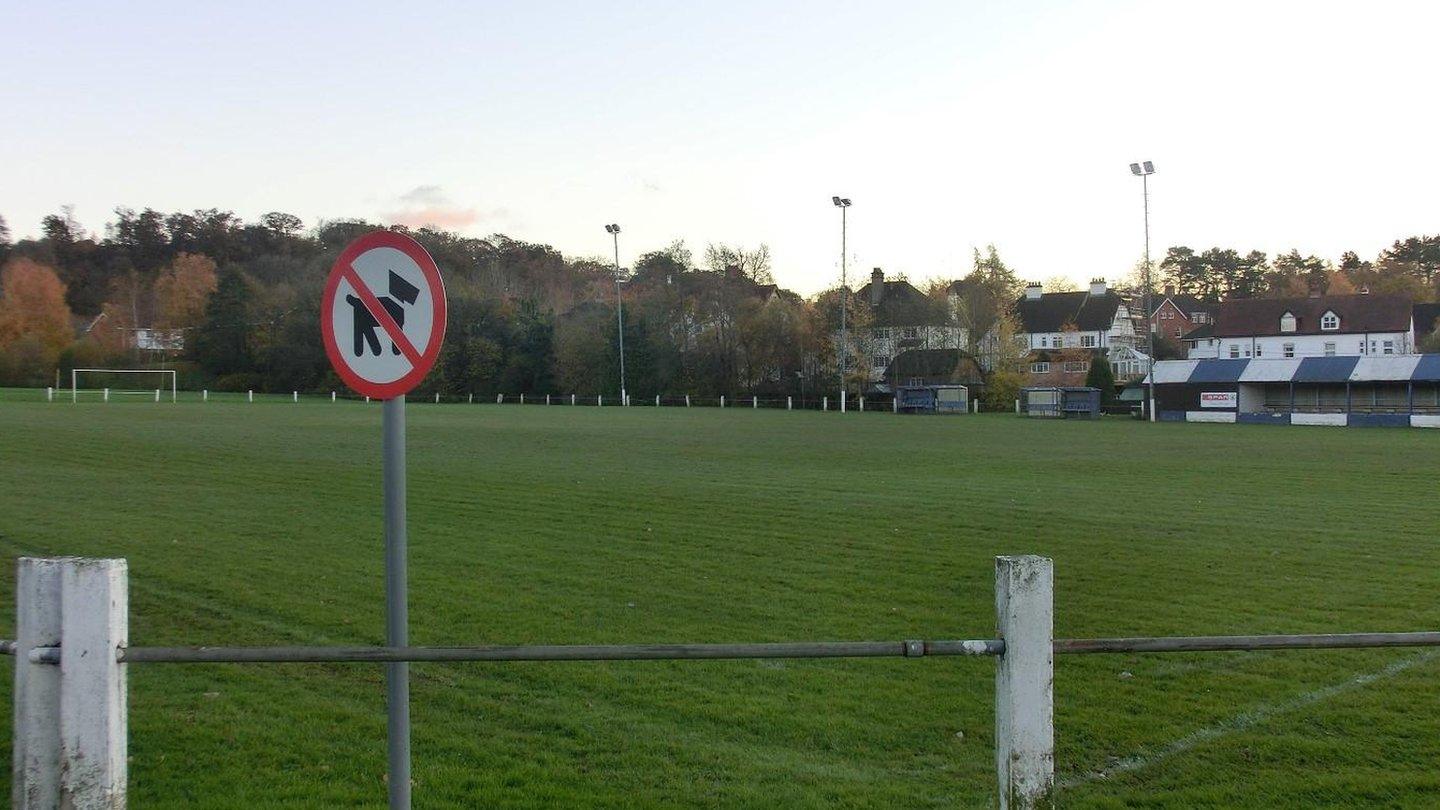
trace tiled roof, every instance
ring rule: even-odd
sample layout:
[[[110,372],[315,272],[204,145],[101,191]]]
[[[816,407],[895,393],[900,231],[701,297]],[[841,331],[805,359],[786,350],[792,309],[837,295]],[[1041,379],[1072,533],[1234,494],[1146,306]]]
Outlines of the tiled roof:
[[[1222,302],[1216,312],[1214,336],[1219,337],[1233,337],[1290,334],[1280,332],[1281,317],[1288,312],[1296,317],[1295,334],[1338,334],[1395,331],[1408,331],[1412,315],[1412,304],[1400,295],[1350,295],[1276,299],[1238,299]],[[1321,331],[1321,319],[1326,311],[1333,311],[1340,319],[1340,329]]]

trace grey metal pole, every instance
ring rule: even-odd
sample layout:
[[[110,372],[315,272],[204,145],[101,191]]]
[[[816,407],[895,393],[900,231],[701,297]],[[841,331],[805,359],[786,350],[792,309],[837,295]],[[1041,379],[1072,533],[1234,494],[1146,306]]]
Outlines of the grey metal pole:
[[[842,206],[842,284],[840,294],[840,330],[841,334],[840,363],[841,406],[844,411],[846,385],[846,361],[848,345],[847,341],[846,318],[847,290],[847,222],[848,206]]]
[[[386,616],[386,646],[408,647],[405,406],[405,396],[385,400],[383,408],[383,464]],[[386,669],[387,701],[387,742],[389,773],[388,793],[390,810],[409,810],[411,805],[410,776],[410,734],[408,662],[391,662]]]
[[[620,268],[618,256],[618,230],[612,233],[614,245],[615,263],[615,282],[617,298],[617,312],[620,370],[620,380],[621,402],[622,406],[628,405],[628,399],[626,393],[623,330],[623,299],[621,295],[620,280]]]
[[[1149,421],[1156,422],[1153,372],[1154,364],[1154,331],[1151,319],[1151,293],[1152,285],[1149,230],[1148,221],[1148,174],[1142,174],[1142,188],[1144,211],[1145,268],[1144,279],[1143,303],[1147,345],[1147,394],[1149,409]]]

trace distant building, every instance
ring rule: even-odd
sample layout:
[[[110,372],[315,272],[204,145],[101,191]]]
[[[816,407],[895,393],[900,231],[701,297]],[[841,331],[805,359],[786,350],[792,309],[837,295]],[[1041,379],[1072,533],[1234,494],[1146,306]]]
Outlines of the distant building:
[[[1275,299],[1242,299],[1225,301],[1217,306],[1214,323],[1199,327],[1183,336],[1191,359],[1298,358],[1336,356],[1405,355],[1415,352],[1415,308],[1406,297],[1363,294]]]
[[[1195,296],[1176,293],[1173,285],[1166,285],[1163,294],[1151,309],[1149,324],[1152,333],[1160,337],[1180,343],[1187,335],[1199,327],[1211,323],[1212,313],[1217,305],[1213,302],[1207,302]]]
[[[1017,342],[1026,352],[1027,387],[1061,387],[1083,385],[1091,363],[1097,355],[1106,357],[1114,368],[1117,381],[1143,374],[1147,357],[1138,347],[1139,341],[1129,307],[1121,296],[1109,288],[1105,279],[1093,279],[1086,291],[1045,293],[1040,283],[1030,283],[1015,307],[1020,326]]]
[[[848,331],[850,368],[864,368],[870,388],[888,392],[887,370],[895,358],[904,352],[918,350],[962,350],[967,342],[967,330],[954,324],[945,305],[934,300],[905,280],[886,280],[883,269],[873,268],[870,281],[854,293],[854,302],[868,309],[868,324],[860,328],[852,328]]]
[[[912,349],[902,351],[893,358],[884,372],[884,382],[892,391],[901,386],[917,387],[947,385],[966,385],[973,393],[983,386],[983,375],[976,359],[961,349]]]

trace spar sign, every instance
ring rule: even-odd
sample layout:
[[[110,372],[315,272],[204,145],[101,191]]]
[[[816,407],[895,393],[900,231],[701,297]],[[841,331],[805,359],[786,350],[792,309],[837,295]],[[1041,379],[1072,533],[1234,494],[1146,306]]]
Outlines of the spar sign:
[[[1233,392],[1202,392],[1200,395],[1200,403],[1203,408],[1233,408],[1237,407],[1237,393]]]
[[[332,267],[321,303],[321,323],[326,352],[334,369],[349,388],[370,398],[389,399],[404,395],[423,379],[438,358],[446,326],[446,300],[443,282],[435,262],[419,243],[404,234],[377,230],[360,237],[346,247]]]

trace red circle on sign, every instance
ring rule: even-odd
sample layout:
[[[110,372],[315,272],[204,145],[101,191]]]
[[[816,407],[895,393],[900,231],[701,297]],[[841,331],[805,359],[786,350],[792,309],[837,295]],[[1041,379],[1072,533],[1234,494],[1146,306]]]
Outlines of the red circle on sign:
[[[322,298],[321,315],[322,335],[327,355],[335,371],[350,388],[360,394],[377,399],[389,399],[403,395],[415,387],[429,372],[437,360],[445,333],[447,308],[443,281],[434,260],[420,244],[405,234],[381,230],[368,233],[351,242],[341,253],[332,266]],[[366,252],[379,247],[387,247],[400,251],[413,260],[422,272],[431,298],[433,310],[428,344],[423,347],[407,347],[405,353],[412,365],[411,370],[399,378],[389,382],[378,382],[367,379],[353,370],[342,355],[334,324],[334,300],[344,279],[365,297],[360,288],[364,286],[353,268],[353,262]],[[381,307],[378,312],[367,304],[367,308],[381,323],[383,330],[395,340],[395,336],[386,324],[390,319]],[[400,341],[406,341],[401,330]]]

